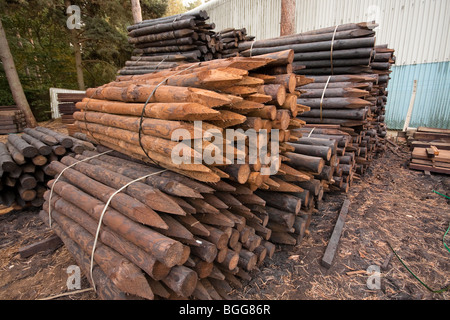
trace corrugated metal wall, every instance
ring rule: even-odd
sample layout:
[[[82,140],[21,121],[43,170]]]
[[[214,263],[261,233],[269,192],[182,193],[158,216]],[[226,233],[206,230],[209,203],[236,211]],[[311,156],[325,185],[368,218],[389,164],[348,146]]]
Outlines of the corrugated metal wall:
[[[415,65],[399,66],[394,67],[388,89],[389,93],[388,98],[388,105],[386,111],[386,122],[389,129],[402,129],[408,110],[412,96],[414,80],[418,80],[418,85],[411,122],[409,127],[416,127],[423,126],[450,129],[450,62],[442,62],[438,63],[420,64]]]
[[[450,85],[449,78],[450,44],[450,0],[297,0],[296,15],[296,27],[298,33],[335,25],[375,20],[381,25],[377,30],[377,44],[387,44],[396,50],[397,63],[393,71],[388,89],[390,93],[387,108],[386,121],[390,129],[402,129],[410,101],[414,78],[419,81],[415,107],[410,126],[422,126],[450,128],[450,107],[449,103]],[[196,9],[206,10],[215,24],[218,31],[230,27],[239,28],[246,27],[249,34],[261,39],[277,37],[280,31],[281,0],[212,0]]]
[[[265,39],[279,36],[280,32],[281,0],[213,0],[195,10],[203,9],[207,11],[210,17],[210,21],[216,24],[216,31],[220,31],[227,28],[247,28],[247,33],[259,39]]]

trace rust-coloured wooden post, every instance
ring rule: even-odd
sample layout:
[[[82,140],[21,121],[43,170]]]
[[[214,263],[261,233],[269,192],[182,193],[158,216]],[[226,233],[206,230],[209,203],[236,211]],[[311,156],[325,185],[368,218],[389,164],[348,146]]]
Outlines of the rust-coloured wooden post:
[[[281,3],[281,15],[280,32],[280,36],[283,36],[295,34],[296,27],[295,24],[295,18],[296,0],[282,0]]]

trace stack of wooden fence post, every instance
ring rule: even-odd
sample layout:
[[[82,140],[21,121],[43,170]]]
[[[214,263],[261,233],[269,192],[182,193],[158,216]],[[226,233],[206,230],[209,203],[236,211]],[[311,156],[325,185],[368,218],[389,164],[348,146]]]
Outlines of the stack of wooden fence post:
[[[248,182],[257,188],[264,184],[260,176],[261,166],[254,166],[251,171],[249,165],[224,165],[231,160],[224,158],[225,149],[214,151],[210,143],[205,142],[201,145],[196,145],[192,142],[211,128],[224,135],[224,147],[237,139],[242,141],[245,136],[227,136],[226,128],[230,128],[246,130],[253,129],[257,132],[261,129],[279,129],[281,133],[281,149],[289,147],[283,142],[289,140],[289,134],[284,134],[291,128],[298,128],[302,122],[295,119],[289,108],[296,108],[296,99],[290,99],[286,103],[286,90],[283,84],[265,84],[265,80],[251,74],[264,68],[278,68],[279,64],[286,65],[293,59],[292,50],[255,58],[245,58],[239,57],[192,64],[173,69],[140,76],[120,76],[113,82],[98,88],[88,90],[87,98],[76,105],[81,111],[74,114],[79,130],[106,146],[114,145],[115,150],[133,154],[137,158],[149,161],[147,154],[154,161],[168,169],[180,172],[195,179],[206,182],[216,182],[223,178],[230,177],[242,183]],[[171,141],[173,132],[178,129],[184,129],[191,135],[183,152],[183,157],[191,161],[177,164],[172,161],[172,151],[180,146],[179,142]],[[200,158],[205,150],[209,152],[213,151],[215,159],[224,160],[222,165],[207,166]],[[248,147],[244,150],[234,150],[236,158],[248,155]],[[195,128],[194,121],[203,121],[202,128]],[[139,127],[144,135],[139,140]],[[140,122],[143,112],[145,121]],[[277,77],[270,77],[274,83]],[[295,77],[292,87],[295,91]]]
[[[214,55],[220,48],[215,36],[215,32],[212,31],[215,27],[214,23],[208,24],[204,21],[209,18],[204,10],[192,15],[178,15],[145,21],[128,27],[129,43],[134,46],[133,55],[130,61],[127,61],[125,67],[118,72],[122,75],[144,74],[161,70],[172,68],[187,62],[200,61],[207,61],[213,59]]]
[[[245,28],[238,29],[228,28],[216,33],[214,23],[207,24],[205,20],[209,19],[208,15],[204,10],[197,13],[178,15],[145,21],[127,28],[129,32],[129,43],[134,46],[133,56],[118,73],[122,75],[136,75],[150,73],[172,68],[191,62],[212,60],[239,56],[239,45],[244,42],[251,41],[255,38],[248,35]]]
[[[21,132],[26,126],[26,122],[25,117],[22,111],[16,106],[0,106],[0,134],[6,134],[17,133]]]
[[[229,282],[238,287],[241,281],[250,277],[249,273],[274,253],[274,245],[266,240],[268,235],[260,236],[264,229],[262,219],[247,208],[238,198],[248,196],[263,201],[247,189],[224,182],[212,185],[202,183],[170,171],[166,171],[133,184],[113,198],[105,214],[95,255],[95,267],[100,268],[120,290],[128,294],[149,299],[178,297],[204,299],[218,299],[227,298],[225,291],[230,291]],[[162,169],[109,155],[103,155],[76,165],[72,168],[66,169],[70,165],[99,153],[86,152],[82,155],[62,158],[61,162],[54,162],[48,167],[56,175],[64,170],[63,180],[50,182],[48,186],[53,186],[54,193],[51,199],[48,191],[41,216],[47,222],[51,200],[52,227],[63,240],[69,238],[77,245],[88,262],[100,214],[111,194],[126,183],[147,173],[158,173]],[[117,274],[113,272],[117,265],[104,259],[121,260],[126,267]],[[101,297],[103,290],[100,279],[93,278]],[[85,265],[84,270],[87,276],[89,268]]]
[[[216,33],[215,37],[219,45],[219,50],[215,53],[214,58],[217,59],[239,56],[240,49],[239,48],[239,44],[246,41],[253,41],[255,37],[247,35],[247,31],[246,28],[238,29],[232,28],[228,28]]]
[[[372,57],[375,43],[375,32],[372,30],[378,26],[373,23],[361,23],[355,24],[351,23],[334,27],[320,29],[293,35],[263,40],[244,42],[238,45],[242,56],[247,56],[265,54],[276,51],[290,49],[295,50],[295,56],[293,65],[294,71],[298,74],[311,75],[336,74],[358,74],[370,71],[369,65]]]
[[[303,194],[305,190],[290,182],[310,180],[311,177],[291,167],[286,161],[290,161],[284,154],[295,149],[286,142],[298,139],[290,134],[291,130],[299,128],[305,123],[295,118],[299,111],[297,104],[298,91],[295,89],[308,82],[303,78],[297,78],[292,73],[293,50],[284,51],[252,58],[238,57],[188,65],[166,71],[142,76],[119,76],[117,81],[96,89],[88,90],[88,96],[94,97],[76,105],[83,111],[75,114],[79,130],[99,143],[123,153],[130,154],[135,158],[151,164],[145,153],[162,166],[171,170],[203,182],[216,183],[226,178],[247,186],[252,191],[259,189],[281,192]],[[245,158],[245,164],[219,165],[208,166],[203,163],[175,165],[169,157],[177,144],[169,140],[174,130],[181,128],[193,133],[192,122],[196,120],[203,120],[203,127],[199,131],[213,129],[224,133],[225,145],[236,140],[246,140],[245,136],[227,136],[226,128],[247,130],[254,129],[257,133],[262,129],[268,130],[275,129],[279,130],[279,137],[281,157],[277,160],[280,164],[277,176],[262,175],[261,171],[271,164],[249,163],[249,144],[247,140],[245,150],[235,150],[235,158]],[[145,120],[142,124],[144,136],[140,141],[147,150],[143,152],[139,140],[139,118],[146,101],[150,102]],[[193,158],[212,147],[205,142],[197,153],[194,145],[189,142],[189,157]],[[280,236],[276,241],[280,243],[297,243],[297,237],[286,237],[286,241]],[[289,233],[298,235],[290,222],[284,229]],[[313,206],[306,201],[304,207],[309,215]],[[270,150],[268,140],[257,148],[265,146]],[[162,86],[156,87],[169,76]],[[214,158],[221,157],[219,152]],[[299,209],[294,213],[299,214]]]
[[[76,105],[81,111],[74,114],[78,129],[99,146],[97,152],[86,152],[75,157],[67,156],[47,167],[48,173],[57,176],[62,173],[61,179],[49,183],[54,192],[51,198],[48,191],[41,216],[48,224],[51,216],[52,226],[88,275],[89,261],[100,216],[108,202],[94,256],[95,264],[93,278],[100,296],[110,299],[113,291],[116,297],[166,298],[227,299],[232,287],[242,288],[242,281],[251,279],[253,271],[274,254],[275,244],[298,245],[306,233],[314,210],[304,189],[294,183],[311,180],[311,176],[293,167],[287,154],[295,149],[286,142],[298,140],[290,133],[304,124],[295,118],[298,112],[296,87],[305,81],[285,72],[291,68],[294,53],[290,50],[264,56],[248,58],[238,57],[194,64],[145,76],[119,77],[116,81],[102,87],[88,90],[88,98]],[[184,129],[189,133],[202,135],[210,128],[224,133],[224,145],[238,142],[232,152],[232,160],[241,159],[241,163],[208,164],[204,163],[174,164],[169,156],[173,149],[172,132],[177,129]],[[261,138],[261,129],[279,129],[280,157],[274,160],[277,170],[275,175],[262,175],[262,169],[269,167],[270,163],[249,161],[249,129],[254,129]],[[212,143],[202,143],[197,150],[193,144],[197,139],[187,138],[183,141],[189,148],[188,158],[200,160],[192,150],[204,155]],[[270,153],[275,151],[269,141],[259,140],[258,148],[267,147]],[[143,180],[133,183],[111,198],[118,188],[145,176]],[[127,267],[119,274],[113,271],[118,262]],[[230,136],[226,128],[242,129],[241,133]],[[192,127],[195,120],[204,120],[200,128]],[[224,156],[218,149],[210,149],[216,152],[215,160]],[[237,148],[239,141],[246,142],[244,149]],[[99,154],[107,150],[115,150],[110,154]]]
[[[326,190],[338,188],[346,192],[351,184],[354,171],[361,174],[367,169],[374,155],[385,150],[384,138],[387,130],[384,121],[385,106],[387,99],[387,87],[391,65],[395,62],[394,51],[385,45],[375,46],[375,23],[353,23],[272,39],[240,43],[240,49],[243,56],[264,54],[289,47],[295,51],[293,70],[298,75],[313,79],[313,83],[307,84],[300,89],[301,94],[297,103],[312,108],[297,116],[308,124],[296,134],[306,134],[309,139],[300,139],[298,143],[312,144],[314,138],[339,140],[334,165],[329,160],[325,167],[325,173],[320,176]],[[318,148],[327,142],[315,140]],[[297,147],[298,153],[302,149]]]
[[[0,202],[6,206],[15,206],[16,208],[33,207],[40,207],[44,202],[43,194],[47,188],[46,184],[49,180],[49,176],[45,174],[45,167],[52,161],[56,161],[68,153],[80,153],[88,149],[95,149],[91,143],[79,140],[53,131],[42,127],[38,127],[34,129],[25,128],[22,135],[10,134],[6,143],[0,143],[0,187],[1,191]]]

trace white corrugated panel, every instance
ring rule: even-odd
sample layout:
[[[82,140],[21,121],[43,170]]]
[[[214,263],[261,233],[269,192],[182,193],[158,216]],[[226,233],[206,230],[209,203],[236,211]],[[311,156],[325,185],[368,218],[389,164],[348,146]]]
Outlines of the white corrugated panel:
[[[408,65],[413,64],[450,61],[450,0],[301,0],[297,0],[296,16],[297,32],[301,32],[348,23],[354,23],[375,20],[381,25],[377,30],[377,44],[387,44],[396,50],[397,65]],[[210,16],[210,21],[215,23],[217,31],[230,27],[237,28],[246,27],[250,35],[254,35],[258,39],[265,39],[278,36],[280,30],[281,0],[213,0],[196,9],[206,10]]]
[[[217,32],[227,28],[246,28],[248,34],[254,36],[258,39],[265,39],[279,36],[280,30],[281,0],[213,0],[209,2],[193,10],[193,11],[206,10],[210,17],[210,21],[215,23]]]

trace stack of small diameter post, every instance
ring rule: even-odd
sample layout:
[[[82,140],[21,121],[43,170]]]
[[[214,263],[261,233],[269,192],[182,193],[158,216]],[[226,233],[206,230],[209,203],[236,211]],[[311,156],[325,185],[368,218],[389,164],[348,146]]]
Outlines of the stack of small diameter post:
[[[298,116],[302,120],[306,122],[308,127],[314,127],[322,129],[338,129],[346,132],[353,137],[352,144],[346,151],[354,152],[357,163],[355,167],[360,174],[364,173],[374,156],[384,152],[385,148],[384,138],[387,130],[384,122],[385,106],[387,99],[387,83],[378,83],[379,74],[371,74],[324,76],[310,76],[315,82],[302,87],[302,94],[297,102],[308,106],[312,109]]]
[[[353,180],[353,176],[356,166],[355,148],[353,144],[353,138],[349,133],[339,130],[339,126],[323,128],[311,127],[306,127],[294,131],[293,134],[301,137],[297,141],[290,143],[296,150],[286,155],[297,164],[297,169],[302,169],[313,178],[309,181],[295,183],[309,192],[308,196],[318,202],[322,199],[324,192],[335,190],[339,190],[348,192]]]
[[[219,47],[217,51],[214,55],[214,58],[218,59],[239,56],[240,49],[239,48],[239,43],[247,41],[254,41],[254,36],[248,36],[246,28],[238,29],[233,28],[229,28],[221,31],[216,34],[215,37],[219,43]]]
[[[214,53],[220,49],[215,37],[215,32],[212,31],[215,27],[214,23],[208,24],[204,21],[209,18],[205,11],[201,11],[195,14],[179,15],[144,21],[140,23],[128,27],[129,43],[134,46],[133,55],[130,61],[127,61],[125,67],[119,71],[119,75],[134,75],[150,73],[161,70],[172,68],[187,62],[200,61],[205,61],[213,59]]]
[[[242,56],[255,56],[289,48],[294,50],[295,54],[293,66],[295,73],[304,75],[349,74],[358,74],[370,71],[369,66],[374,53],[375,39],[375,32],[373,29],[378,25],[370,23],[353,23],[315,30],[298,34],[270,39],[239,43]]]
[[[13,206],[18,209],[28,207],[40,207],[44,201],[43,194],[47,188],[46,184],[49,180],[49,176],[45,174],[45,169],[51,161],[56,161],[68,153],[80,153],[86,150],[93,150],[94,146],[90,143],[67,136],[42,127],[38,127],[34,129],[25,128],[22,135],[13,134],[9,135],[6,143],[0,143],[0,184],[1,192],[0,199],[2,204],[6,206]]]
[[[388,79],[390,65],[395,62],[393,51],[384,46],[375,46],[375,24],[361,23],[341,25],[312,31],[295,35],[240,44],[243,55],[256,55],[281,49],[288,45],[295,51],[294,72],[314,79],[315,83],[305,86],[297,103],[310,107],[311,110],[299,115],[299,119],[317,127],[324,128],[339,125],[333,128],[343,129],[354,137],[354,146],[359,149],[356,155],[359,162],[356,167],[359,173],[364,173],[373,155],[384,151],[383,139],[386,134],[386,127],[384,123],[384,106],[387,100],[386,88]]]

